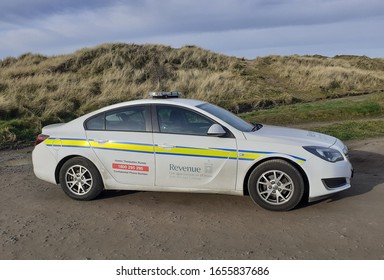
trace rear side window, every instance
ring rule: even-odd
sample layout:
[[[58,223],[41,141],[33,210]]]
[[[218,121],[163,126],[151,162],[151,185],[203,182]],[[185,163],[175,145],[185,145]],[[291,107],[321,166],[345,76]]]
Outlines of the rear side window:
[[[128,107],[112,111],[106,113],[106,130],[117,131],[146,131],[146,110],[145,106],[135,106],[133,107]]]
[[[119,131],[132,131],[143,132],[147,131],[147,119],[149,119],[149,109],[145,106],[130,106],[109,111],[92,117],[85,122],[85,128],[88,130],[96,130]]]

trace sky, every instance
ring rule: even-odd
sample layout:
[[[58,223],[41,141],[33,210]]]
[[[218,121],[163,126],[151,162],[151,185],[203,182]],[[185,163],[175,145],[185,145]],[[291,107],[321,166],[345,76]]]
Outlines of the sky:
[[[365,55],[371,57],[384,57],[384,0],[378,0],[103,0],[0,0],[0,59],[10,56],[18,57],[22,54],[29,52],[45,55],[57,55],[71,53],[79,49],[112,42],[143,44],[149,43],[160,44],[178,48],[188,45],[193,45],[216,52],[232,56],[254,59],[259,56],[276,55],[322,55],[331,57],[337,55]]]

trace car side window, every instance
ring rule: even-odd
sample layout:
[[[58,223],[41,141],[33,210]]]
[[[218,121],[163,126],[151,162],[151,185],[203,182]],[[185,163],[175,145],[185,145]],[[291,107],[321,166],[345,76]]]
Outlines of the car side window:
[[[110,111],[106,113],[105,122],[106,130],[115,131],[131,131],[146,132],[146,106],[130,106],[132,107],[127,107]]]
[[[85,128],[88,130],[97,130],[120,131],[130,131],[145,132],[147,131],[146,116],[149,115],[149,109],[145,106],[131,106],[127,107],[121,108],[102,113],[88,119],[85,123]]]
[[[165,133],[185,134],[206,136],[209,128],[215,122],[197,113],[190,110],[178,107],[162,105],[158,105],[157,108],[157,117],[159,125],[160,132]]]

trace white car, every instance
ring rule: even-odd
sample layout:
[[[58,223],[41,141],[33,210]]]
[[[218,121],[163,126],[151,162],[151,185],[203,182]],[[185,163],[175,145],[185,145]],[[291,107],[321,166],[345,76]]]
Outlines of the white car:
[[[34,172],[38,178],[61,186],[64,191],[69,197],[80,200],[90,200],[95,198],[104,190],[128,190],[215,193],[239,195],[250,195],[254,202],[266,209],[279,211],[292,209],[302,200],[312,201],[349,188],[353,170],[348,158],[348,149],[341,141],[331,136],[308,131],[257,124],[251,125],[224,109],[203,101],[178,98],[153,98],[120,103],[100,109],[69,122],[45,126],[37,139],[33,154],[33,162]],[[176,93],[152,93],[156,97],[177,97]]]

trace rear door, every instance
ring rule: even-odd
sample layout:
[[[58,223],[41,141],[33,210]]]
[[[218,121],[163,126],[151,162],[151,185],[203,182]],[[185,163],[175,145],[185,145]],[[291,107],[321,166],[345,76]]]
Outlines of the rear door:
[[[153,186],[155,178],[154,155],[154,149],[152,135],[152,130],[150,112],[150,107],[145,105],[134,105],[112,110],[98,115],[88,120],[85,124],[88,141],[94,152],[104,167],[117,182],[129,185]]]
[[[156,173],[155,184],[160,187],[174,187],[179,189],[210,190],[229,190],[235,188],[237,165],[237,150],[236,139],[229,133],[223,137],[208,136],[207,132],[210,126],[216,122],[199,113],[190,109],[172,105],[156,105],[154,112],[154,136],[156,164]]]

